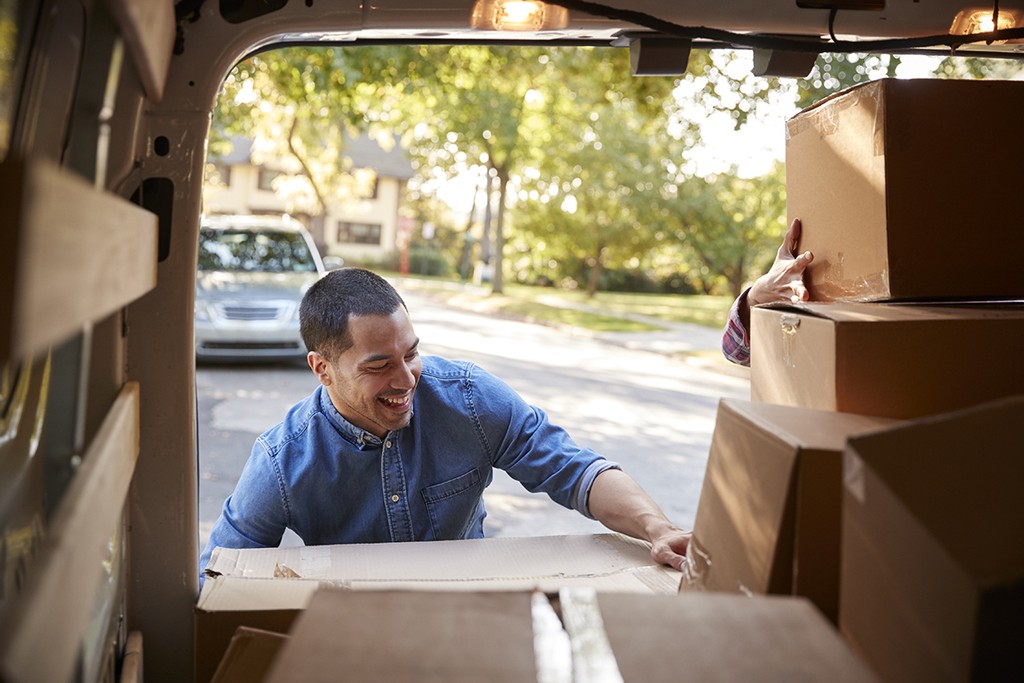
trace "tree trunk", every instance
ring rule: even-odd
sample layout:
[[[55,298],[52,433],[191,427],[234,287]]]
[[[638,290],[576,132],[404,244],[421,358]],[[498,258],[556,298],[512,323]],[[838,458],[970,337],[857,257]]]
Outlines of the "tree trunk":
[[[593,298],[598,290],[603,272],[603,253],[605,249],[604,245],[598,245],[593,258],[588,277],[588,285],[587,292],[588,298]]]
[[[298,124],[298,118],[293,118],[287,138],[288,149],[301,166],[303,173],[310,183],[316,197],[319,210],[318,215],[310,216],[310,232],[318,248],[322,253],[326,253],[326,237],[324,223],[327,210],[326,201],[321,189],[315,179],[313,174],[305,160],[299,153],[294,143],[294,137]]]
[[[497,294],[503,293],[503,259],[504,235],[505,200],[509,173],[507,168],[496,169],[499,183],[498,192],[498,208],[495,235],[494,264],[492,274],[492,293]]]

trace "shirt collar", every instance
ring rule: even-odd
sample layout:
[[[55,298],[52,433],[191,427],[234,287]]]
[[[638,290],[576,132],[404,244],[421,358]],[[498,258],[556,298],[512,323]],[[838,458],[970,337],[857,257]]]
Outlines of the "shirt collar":
[[[382,439],[367,431],[354,425],[342,416],[336,409],[326,389],[321,384],[319,388],[320,394],[320,402],[323,412],[331,418],[343,436],[352,443],[362,449],[381,447]]]

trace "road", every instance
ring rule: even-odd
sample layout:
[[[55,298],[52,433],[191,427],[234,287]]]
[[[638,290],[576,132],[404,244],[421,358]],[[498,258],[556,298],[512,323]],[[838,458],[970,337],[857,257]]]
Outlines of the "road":
[[[570,331],[490,317],[445,306],[410,291],[403,291],[424,353],[472,361],[507,381],[529,402],[544,409],[554,421],[567,428],[577,441],[616,461],[642,485],[676,523],[688,528],[693,525],[719,398],[748,398],[749,382],[745,378],[694,365],[656,353],[619,347]],[[223,500],[230,492],[258,434],[281,419],[286,409],[317,386],[312,372],[296,363],[290,365],[200,366],[197,373],[200,467],[200,541],[204,545]],[[543,495],[530,493],[498,470],[484,497],[489,514],[484,529],[488,536],[522,536],[600,532],[603,526],[557,505]],[[286,543],[296,543],[298,538],[286,538]]]

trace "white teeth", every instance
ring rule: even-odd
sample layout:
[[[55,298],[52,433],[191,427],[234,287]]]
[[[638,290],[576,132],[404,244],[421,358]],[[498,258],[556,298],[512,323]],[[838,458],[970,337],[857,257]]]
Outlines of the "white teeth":
[[[382,397],[382,400],[387,403],[396,406],[401,405],[407,400],[404,396],[399,399],[395,399],[384,397]]]

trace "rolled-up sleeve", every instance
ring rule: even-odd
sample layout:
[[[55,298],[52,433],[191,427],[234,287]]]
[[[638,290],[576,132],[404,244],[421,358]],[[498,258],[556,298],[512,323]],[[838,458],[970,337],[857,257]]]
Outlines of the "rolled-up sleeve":
[[[730,309],[728,319],[723,333],[722,350],[725,357],[730,361],[739,365],[750,366],[750,341],[749,332],[743,324],[739,311],[740,304],[747,296],[748,289],[743,292],[733,303]]]

